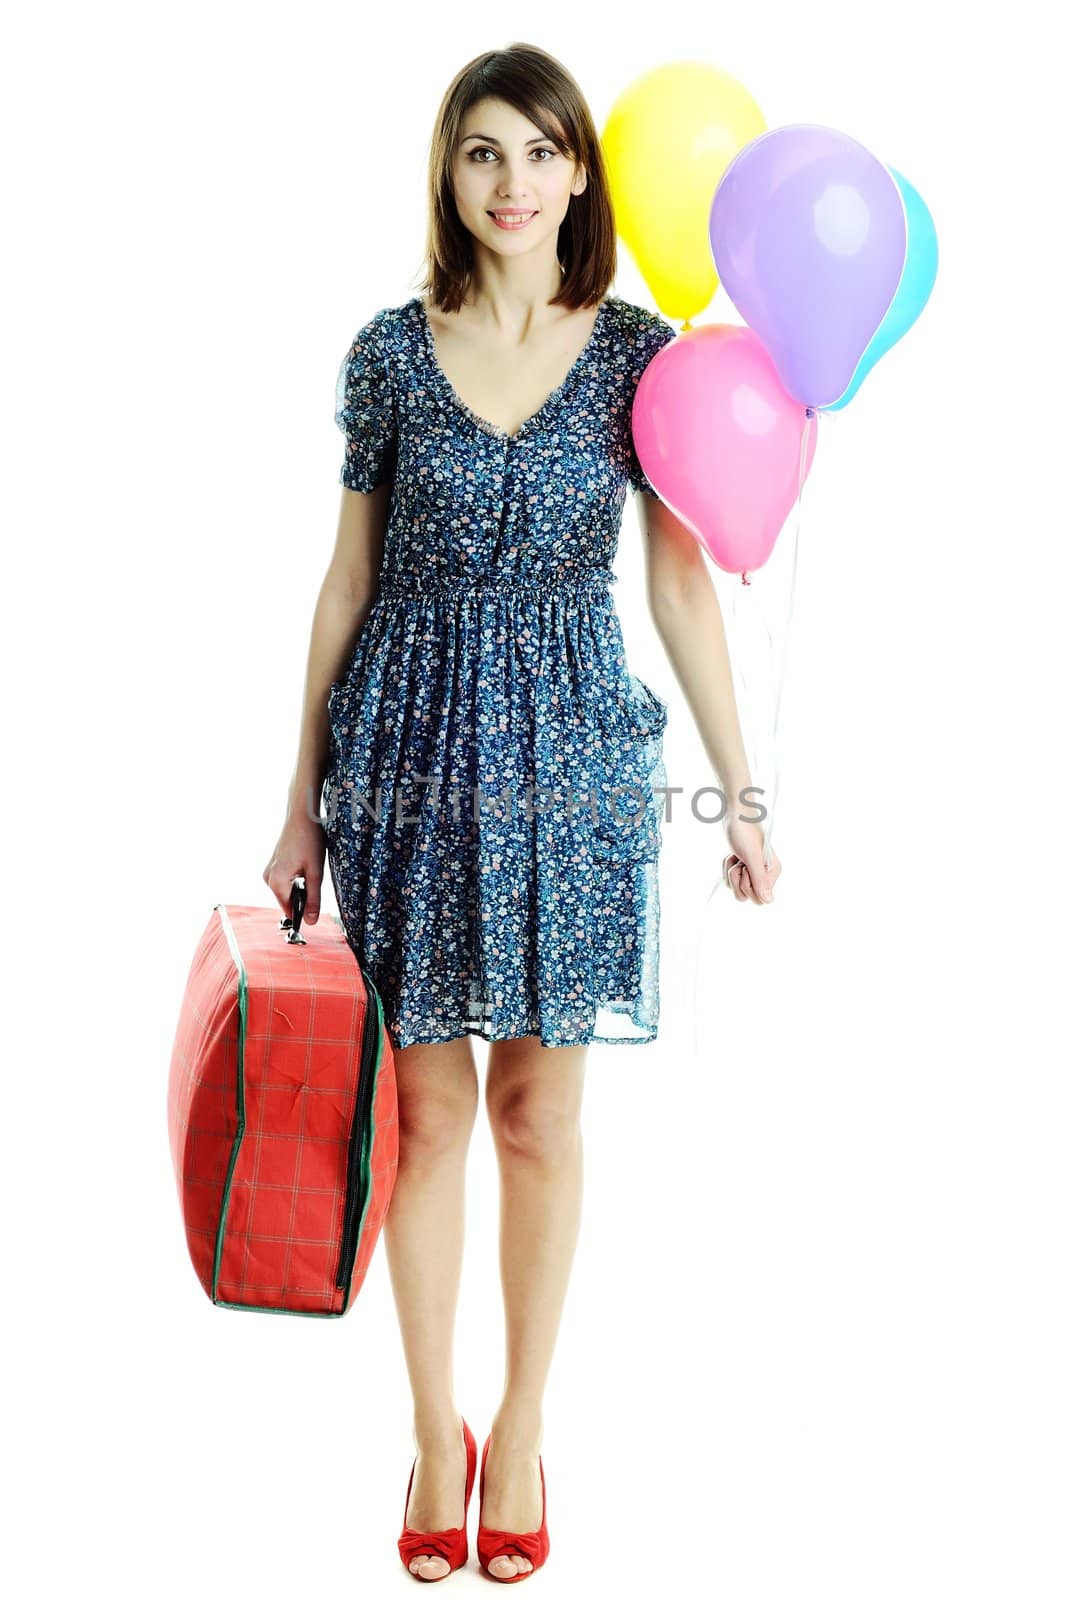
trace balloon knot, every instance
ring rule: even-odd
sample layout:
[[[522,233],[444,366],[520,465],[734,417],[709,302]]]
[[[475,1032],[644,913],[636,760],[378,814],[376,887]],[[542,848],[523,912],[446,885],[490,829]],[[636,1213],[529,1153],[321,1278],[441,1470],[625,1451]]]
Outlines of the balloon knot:
[[[750,586],[750,581],[747,575],[747,571],[743,571],[741,575],[741,580],[744,585]]]

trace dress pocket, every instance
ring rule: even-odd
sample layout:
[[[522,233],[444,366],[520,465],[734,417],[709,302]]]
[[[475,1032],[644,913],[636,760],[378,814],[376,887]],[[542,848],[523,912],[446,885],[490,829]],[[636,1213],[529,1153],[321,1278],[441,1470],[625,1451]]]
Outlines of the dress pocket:
[[[566,805],[566,794],[573,796],[567,813],[573,845],[601,868],[619,868],[657,859],[660,846],[665,777],[661,740],[668,718],[668,706],[643,680],[630,673],[626,682],[607,688],[595,682],[573,696],[568,713],[551,715],[546,724],[545,765],[558,797],[556,803]]]

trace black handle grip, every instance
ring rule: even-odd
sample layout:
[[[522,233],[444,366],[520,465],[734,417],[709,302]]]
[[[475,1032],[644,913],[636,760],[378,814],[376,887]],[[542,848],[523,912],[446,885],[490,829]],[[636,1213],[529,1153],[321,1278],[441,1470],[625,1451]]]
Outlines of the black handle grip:
[[[300,928],[306,905],[307,892],[305,878],[300,875],[293,878],[290,896],[291,917],[283,917],[279,923],[280,930],[287,932],[287,943],[307,943],[301,932]]]

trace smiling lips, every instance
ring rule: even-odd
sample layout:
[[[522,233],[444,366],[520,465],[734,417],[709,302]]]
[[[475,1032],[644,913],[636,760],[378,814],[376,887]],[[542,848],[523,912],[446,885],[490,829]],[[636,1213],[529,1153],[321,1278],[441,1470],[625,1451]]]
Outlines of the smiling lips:
[[[517,231],[526,226],[538,212],[534,211],[521,212],[513,211],[503,211],[495,212],[489,211],[488,214],[497,226],[507,231]]]

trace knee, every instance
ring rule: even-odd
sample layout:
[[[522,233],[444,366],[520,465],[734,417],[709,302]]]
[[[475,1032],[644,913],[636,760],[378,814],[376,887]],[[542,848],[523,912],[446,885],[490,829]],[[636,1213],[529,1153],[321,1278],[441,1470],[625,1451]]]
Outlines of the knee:
[[[475,1118],[465,1100],[456,1100],[449,1097],[430,1096],[414,1098],[407,1096],[399,1100],[399,1144],[401,1158],[432,1159],[466,1146],[470,1138]]]
[[[397,1091],[400,1158],[431,1159],[468,1146],[476,1118],[479,1095],[478,1078],[472,1063],[466,1063],[463,1068],[453,1064],[449,1072],[397,1070]]]
[[[571,1152],[580,1135],[579,1114],[564,1103],[538,1092],[518,1092],[488,1103],[488,1116],[496,1144],[501,1151],[544,1162],[561,1160]]]

